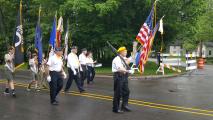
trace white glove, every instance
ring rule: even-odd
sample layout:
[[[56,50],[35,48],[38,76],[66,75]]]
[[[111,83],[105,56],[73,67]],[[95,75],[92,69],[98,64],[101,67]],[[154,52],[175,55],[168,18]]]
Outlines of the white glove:
[[[134,74],[134,70],[132,69],[127,71],[129,72],[127,73]]]
[[[81,73],[83,70],[81,66],[80,69]]]
[[[76,70],[74,70],[73,73],[75,76],[77,74]]]
[[[64,79],[68,78],[67,77],[66,73],[64,71],[63,73]]]
[[[49,76],[47,76],[47,81],[50,82],[51,82],[51,77]]]

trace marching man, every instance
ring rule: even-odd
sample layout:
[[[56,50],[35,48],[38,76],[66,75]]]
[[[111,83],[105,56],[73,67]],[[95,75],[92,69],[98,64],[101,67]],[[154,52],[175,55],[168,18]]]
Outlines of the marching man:
[[[59,104],[57,100],[56,101],[56,97],[59,93],[63,87],[63,81],[66,77],[66,75],[63,69],[63,65],[62,54],[63,54],[62,49],[60,46],[59,48],[55,48],[55,52],[54,55],[50,56],[50,57],[47,63],[47,68],[46,73],[48,74],[49,72],[49,75],[47,77],[47,81],[49,82],[50,92],[50,100],[52,101],[50,101],[52,105],[57,105]]]
[[[83,47],[82,52],[79,56],[80,65],[81,71],[80,69],[81,79],[81,87],[85,86],[84,85],[84,80],[86,79],[87,75],[87,68],[86,64],[87,56],[86,58],[87,50],[88,49],[84,48]]]
[[[74,78],[76,84],[78,88],[80,93],[81,93],[85,91],[83,88],[80,83],[81,83],[80,78],[80,63],[77,55],[76,55],[78,50],[77,46],[73,46],[72,48],[71,46],[71,52],[68,56],[67,64],[69,76],[68,80],[66,84],[65,90],[63,91],[67,92],[68,92],[68,91],[72,84]]]
[[[114,58],[112,62],[112,68],[114,83],[114,89],[113,106],[113,110],[111,110],[115,113],[122,113],[124,111],[131,111],[131,110],[128,106],[128,102],[130,91],[128,85],[128,74],[134,74],[134,70],[128,70],[126,65],[130,63],[130,61],[127,57],[126,59],[127,53],[127,51],[125,47],[120,47],[117,51],[119,55]],[[120,109],[120,99],[122,96],[122,104]],[[126,62],[125,64],[123,61],[123,59]]]

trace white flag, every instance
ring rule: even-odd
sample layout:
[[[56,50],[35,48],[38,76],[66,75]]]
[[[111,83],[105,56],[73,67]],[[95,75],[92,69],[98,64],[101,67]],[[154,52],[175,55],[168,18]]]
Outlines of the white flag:
[[[63,18],[61,16],[58,21],[57,31],[63,32]]]
[[[160,19],[160,20],[159,33],[160,31],[162,36],[163,32],[163,19]]]
[[[65,48],[64,55],[65,61],[67,59],[68,49],[68,28],[67,28],[65,36],[65,42],[64,44]]]

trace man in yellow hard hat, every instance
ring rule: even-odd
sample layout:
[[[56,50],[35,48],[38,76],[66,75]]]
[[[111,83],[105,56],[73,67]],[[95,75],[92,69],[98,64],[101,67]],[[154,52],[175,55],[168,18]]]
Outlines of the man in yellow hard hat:
[[[114,58],[112,62],[112,68],[114,83],[114,89],[113,106],[113,112],[116,113],[122,113],[124,111],[131,111],[129,107],[128,106],[129,93],[130,93],[128,85],[128,75],[129,73],[133,74],[134,72],[134,70],[128,70],[126,65],[127,65],[131,62],[127,59],[127,51],[126,47],[120,47],[117,51],[119,55]],[[120,109],[120,99],[122,96],[122,104]],[[126,64],[123,61],[122,58],[125,60]]]

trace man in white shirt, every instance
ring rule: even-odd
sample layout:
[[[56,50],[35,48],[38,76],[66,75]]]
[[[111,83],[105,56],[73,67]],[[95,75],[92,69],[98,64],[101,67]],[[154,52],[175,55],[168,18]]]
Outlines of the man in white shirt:
[[[87,50],[88,49],[84,48],[83,47],[82,52],[79,56],[79,59],[81,67],[79,68],[81,68],[80,71],[81,79],[81,83],[80,83],[83,88],[84,84],[84,80],[86,79],[87,75],[87,70],[86,63],[87,57],[86,59]]]
[[[56,97],[60,91],[63,87],[63,81],[66,77],[66,75],[63,69],[63,62],[62,57],[63,51],[62,53],[62,48],[58,47],[60,48],[55,48],[55,53],[54,55],[49,57],[49,59],[47,63],[47,68],[46,73],[48,74],[49,72],[48,78],[47,76],[48,83],[49,81],[50,90],[50,94],[51,104],[54,105],[58,105],[58,101],[56,101]]]
[[[77,54],[76,56],[77,52],[77,46],[72,46],[71,48],[71,52],[68,56],[67,60],[67,64],[69,76],[68,80],[66,84],[65,90],[63,91],[67,92],[68,92],[68,91],[72,84],[73,80],[74,79],[77,86],[80,92],[81,93],[85,91],[81,85],[80,84],[80,64]]]
[[[9,94],[10,92],[9,93],[9,88],[10,88],[12,92],[12,96],[15,97],[16,97],[16,95],[14,85],[14,73],[15,69],[13,59],[14,61],[14,54],[15,50],[14,47],[9,47],[7,55],[6,53],[4,57],[5,61],[5,65],[4,67],[6,78],[8,81],[6,84],[6,88],[4,92],[4,94]]]
[[[135,72],[132,70],[128,70],[126,65],[127,65],[131,62],[126,58],[127,52],[127,51],[125,47],[120,47],[117,52],[118,52],[120,56],[117,56],[113,59],[112,64],[112,68],[114,83],[114,89],[113,106],[113,112],[116,113],[122,113],[124,111],[131,111],[129,107],[128,106],[129,93],[130,93],[128,86],[128,73],[134,74],[133,73]],[[122,105],[120,110],[120,100],[122,96]],[[123,60],[121,58],[122,56]],[[126,64],[124,62],[125,60]]]
[[[98,62],[96,61],[94,61],[93,58],[93,53],[90,51],[88,51],[86,57],[87,55],[87,64],[86,62],[87,66],[87,84],[94,83],[94,80],[93,82],[95,75],[95,73],[94,64]]]

